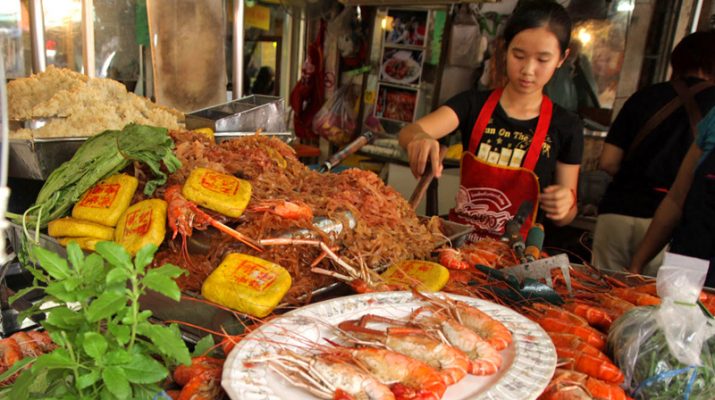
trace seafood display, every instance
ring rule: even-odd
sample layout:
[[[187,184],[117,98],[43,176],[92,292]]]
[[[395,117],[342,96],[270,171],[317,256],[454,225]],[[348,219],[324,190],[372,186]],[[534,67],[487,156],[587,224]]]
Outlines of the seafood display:
[[[249,396],[300,399],[368,398],[423,399],[463,399],[480,397],[498,399],[535,399],[547,385],[555,366],[556,356],[544,330],[512,310],[484,301],[464,297],[401,291],[372,293],[339,298],[310,305],[276,318],[243,338],[229,355],[224,365],[223,386],[231,398],[245,398]],[[477,315],[482,324],[491,326],[490,330],[498,333],[508,346],[498,351],[479,335],[476,324],[463,323],[449,317],[441,318],[448,308],[458,309],[460,313]]]
[[[325,252],[322,247],[296,241],[269,242],[278,238],[312,239],[324,243],[350,265],[357,266],[364,264],[372,269],[386,267],[400,260],[427,258],[442,235],[420,222],[403,197],[373,173],[353,169],[337,174],[320,174],[305,167],[296,157],[292,148],[278,140],[262,136],[255,136],[214,144],[200,134],[175,131],[171,133],[176,145],[175,153],[183,166],[169,177],[168,186],[157,191],[169,201],[168,215],[171,228],[182,235],[182,242],[170,241],[157,255],[157,265],[167,261],[185,268],[191,273],[178,281],[185,290],[198,291],[206,278],[228,253],[235,252],[256,256],[287,268],[293,278],[293,284],[283,301],[289,304],[302,304],[298,299],[310,295],[312,290],[335,281],[329,276],[310,273],[310,268],[319,264],[321,269],[336,270],[328,258],[313,264]],[[173,185],[183,185],[194,169],[205,168],[250,182],[252,189],[250,203],[240,218],[231,218],[211,211],[203,212],[177,195]],[[327,234],[312,224],[317,217],[326,217],[348,227],[346,211],[355,219],[354,229],[343,229],[337,234]],[[208,225],[219,226],[220,231],[197,232],[191,228],[204,229]],[[137,174],[141,182],[145,172],[140,169]]]

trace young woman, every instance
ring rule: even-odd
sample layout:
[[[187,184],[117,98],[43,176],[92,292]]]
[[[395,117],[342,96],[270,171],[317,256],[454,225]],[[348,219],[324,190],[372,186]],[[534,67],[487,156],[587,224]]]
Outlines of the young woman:
[[[457,95],[435,111],[402,129],[399,135],[400,143],[407,151],[412,173],[417,177],[422,176],[429,161],[437,177],[441,176],[440,146],[438,140],[459,128],[465,151],[461,159],[460,185],[456,206],[450,213],[450,219],[474,225],[476,230],[472,240],[487,236],[497,237],[503,234],[505,223],[521,211],[527,217],[521,231],[525,235],[541,208],[541,215],[559,226],[569,224],[576,215],[576,194],[578,175],[583,149],[582,123],[577,116],[554,104],[543,93],[544,86],[567,57],[570,38],[571,22],[564,8],[554,2],[532,2],[518,7],[507,23],[503,34],[506,48],[506,74],[509,82],[504,87],[488,92],[480,92],[473,89]]]

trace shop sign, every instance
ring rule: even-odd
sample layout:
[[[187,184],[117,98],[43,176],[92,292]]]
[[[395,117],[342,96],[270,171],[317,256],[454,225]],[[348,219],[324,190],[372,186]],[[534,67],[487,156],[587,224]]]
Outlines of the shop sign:
[[[258,5],[254,5],[253,7],[245,7],[245,17],[244,21],[245,27],[253,27],[267,31],[270,30],[270,22],[271,18],[270,13],[270,8]]]

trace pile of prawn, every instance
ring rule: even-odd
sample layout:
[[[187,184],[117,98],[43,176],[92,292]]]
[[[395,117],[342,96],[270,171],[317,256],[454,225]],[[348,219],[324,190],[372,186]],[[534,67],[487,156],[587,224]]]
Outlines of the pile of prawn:
[[[430,296],[414,291],[414,295],[424,303],[403,320],[367,314],[358,319],[343,321],[334,326],[324,322],[311,320],[300,323],[314,323],[327,327],[338,337],[327,345],[296,338],[301,347],[294,349],[278,345],[277,350],[245,361],[247,367],[263,364],[293,384],[308,390],[311,394],[324,399],[441,399],[449,385],[457,383],[469,375],[486,376],[496,374],[502,367],[502,351],[512,343],[512,334],[506,326],[471,305],[442,296]],[[276,333],[265,339],[277,345]],[[294,335],[286,331],[285,336]]]
[[[339,173],[322,174],[309,169],[297,159],[291,147],[277,139],[257,135],[214,144],[202,135],[183,131],[172,131],[171,135],[176,144],[175,152],[182,164],[181,168],[170,176],[166,186],[157,191],[155,196],[162,197],[166,188],[184,183],[193,169],[201,167],[236,176],[252,183],[252,195],[246,212],[237,220],[206,211],[212,217],[251,239],[258,240],[280,237],[302,229],[309,231],[312,237],[329,245],[338,251],[341,257],[353,265],[364,263],[372,268],[383,267],[404,259],[427,257],[443,237],[440,233],[421,223],[404,198],[372,172],[352,169]],[[172,240],[158,252],[154,262],[158,265],[169,262],[187,269],[190,274],[179,279],[179,285],[185,290],[198,291],[206,278],[229,252],[239,252],[256,256],[277,263],[289,271],[293,279],[293,284],[283,303],[299,305],[309,301],[312,290],[333,283],[335,278],[310,273],[310,265],[323,253],[318,246],[295,245],[289,246],[271,246],[260,252],[217,231],[208,230],[205,234],[210,236],[211,248],[201,254],[189,251],[188,257],[182,254],[180,240]],[[355,229],[344,229],[338,234],[329,236],[312,225],[312,216],[324,216],[348,226],[345,211],[351,212],[356,222]],[[276,204],[286,204],[309,209],[306,216],[287,218],[279,213],[265,211]],[[334,269],[330,261],[326,260],[320,262],[320,268]],[[136,167],[136,174],[142,186],[144,172]],[[142,190],[137,190],[137,196],[141,197]]]

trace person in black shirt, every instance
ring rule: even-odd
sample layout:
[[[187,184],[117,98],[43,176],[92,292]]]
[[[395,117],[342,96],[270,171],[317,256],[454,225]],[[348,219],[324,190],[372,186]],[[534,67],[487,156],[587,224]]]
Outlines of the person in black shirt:
[[[505,223],[524,210],[529,212],[521,231],[523,236],[538,214],[558,225],[567,225],[576,215],[576,190],[582,153],[582,124],[577,116],[553,103],[543,92],[543,88],[567,57],[571,31],[571,22],[565,10],[557,2],[525,1],[517,5],[504,30],[507,84],[490,92],[469,91],[459,94],[431,113],[402,129],[399,134],[400,145],[406,149],[413,176],[421,177],[429,160],[437,178],[441,175],[440,146],[438,140],[459,128],[464,146],[460,175],[460,187],[455,208],[450,213],[450,219],[473,225],[477,233],[468,239],[473,240],[488,236],[497,237],[503,234]]]
[[[610,128],[600,160],[600,168],[613,176],[613,180],[608,187],[600,204],[593,246],[593,264],[600,268],[623,270],[629,266],[637,247],[643,238],[657,208],[675,179],[679,167],[693,140],[697,121],[715,105],[715,85],[710,84],[715,80],[715,32],[696,32],[684,38],[674,49],[671,55],[672,77],[670,81],[656,84],[639,90],[628,99]],[[662,251],[642,269],[645,274],[654,275],[662,261]]]

